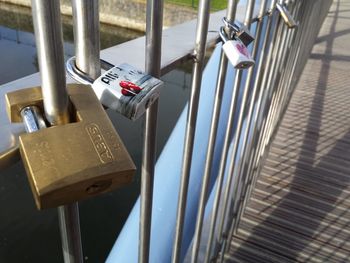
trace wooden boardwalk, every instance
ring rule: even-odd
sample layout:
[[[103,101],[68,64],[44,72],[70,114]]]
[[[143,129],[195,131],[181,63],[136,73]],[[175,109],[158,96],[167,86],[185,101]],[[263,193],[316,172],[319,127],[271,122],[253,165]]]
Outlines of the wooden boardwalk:
[[[283,120],[273,141],[268,156],[240,225],[238,232],[232,239],[229,254],[224,256],[227,262],[350,262],[350,0],[335,0],[322,27],[299,83],[289,105]]]

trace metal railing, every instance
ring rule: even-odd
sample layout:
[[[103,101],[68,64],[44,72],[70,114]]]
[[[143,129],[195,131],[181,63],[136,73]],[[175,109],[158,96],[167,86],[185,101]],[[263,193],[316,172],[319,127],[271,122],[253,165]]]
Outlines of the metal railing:
[[[241,70],[237,70],[233,85],[233,92],[219,171],[216,181],[215,198],[211,213],[211,217],[208,238],[201,238],[204,218],[204,212],[208,198],[208,185],[211,175],[211,166],[213,158],[217,129],[223,91],[223,86],[228,61],[225,54],[221,52],[220,65],[209,137],[209,141],[198,210],[196,227],[192,245],[191,262],[199,262],[198,255],[202,242],[206,244],[204,254],[204,263],[216,259],[221,251],[221,262],[228,247],[229,241],[238,226],[240,218],[254,186],[270,142],[287,106],[292,93],[310,52],[320,27],[332,1],[270,1],[269,5],[263,0],[260,5],[258,17],[252,18],[252,12],[256,1],[247,1],[244,24],[249,28],[254,22],[255,41],[252,47],[252,55],[257,62],[254,68],[250,68],[246,73]],[[191,144],[194,132],[186,132],[184,165],[181,188],[179,198],[178,215],[184,213],[187,196],[187,188],[189,172],[191,161]],[[179,262],[178,252],[181,248],[181,243],[177,241],[181,238],[182,218],[178,216],[174,247],[173,262]],[[229,1],[227,12],[227,18],[230,22],[234,21],[237,1]],[[189,117],[197,111],[197,104],[190,100]],[[299,24],[296,29],[288,19],[289,15],[295,18]],[[190,117],[187,125],[193,129],[194,122]],[[285,14],[287,7],[291,14]]]
[[[256,64],[247,70],[237,69],[235,73],[226,130],[220,156],[220,163],[212,192],[215,198],[211,207],[208,203],[214,156],[227,71],[230,62],[221,48],[219,67],[216,84],[213,112],[208,114],[211,119],[209,137],[202,180],[197,214],[192,244],[186,260],[193,262],[210,262],[219,257],[222,262],[228,249],[230,239],[237,229],[241,217],[256,181],[267,151],[308,57],[319,29],[331,4],[332,0],[263,0],[257,5],[254,0],[247,0],[243,24],[254,33],[255,40],[249,49]],[[199,0],[197,28],[193,54],[189,58],[193,60],[192,85],[189,103],[184,144],[183,159],[177,210],[176,222],[174,226],[174,242],[171,261],[176,263],[184,260],[183,235],[189,184],[197,117],[207,45],[207,37],[210,12],[210,0]],[[153,183],[156,159],[157,101],[146,110],[145,121],[141,183],[138,262],[149,262],[150,250],[153,190]],[[92,79],[96,79],[101,73],[100,58],[98,0],[72,0],[73,10],[77,68]],[[47,119],[54,125],[67,122],[65,113],[67,94],[60,96],[54,92],[59,91],[58,86],[65,86],[65,80],[62,76],[63,61],[53,62],[47,59],[52,57],[45,56],[39,60],[43,83],[44,94],[53,96],[44,97],[45,110],[53,108],[54,112],[46,112]],[[162,71],[161,64],[163,0],[147,0],[145,71],[156,77],[160,77]],[[51,31],[50,35],[58,34],[54,39],[61,38],[59,28],[58,1],[48,2],[40,0],[33,0],[33,14],[36,27],[35,31],[39,48],[47,50],[38,53],[56,55],[57,50],[62,51],[62,46],[56,47],[56,43],[48,43],[48,29],[41,26],[46,24]],[[79,218],[77,204],[60,207],[61,230],[66,262],[82,262],[82,254],[79,233]],[[226,15],[227,23],[222,24],[227,35],[231,36],[233,32],[229,24],[235,22],[238,0],[229,0]],[[299,23],[296,28],[288,19],[293,17]],[[206,235],[202,234],[205,223],[209,225]],[[51,21],[39,21],[42,17],[51,18]],[[211,210],[205,222],[205,210]],[[253,14],[258,7],[258,16]],[[56,15],[50,17],[49,12]],[[50,10],[39,9],[45,7]],[[188,57],[187,53],[182,57]]]

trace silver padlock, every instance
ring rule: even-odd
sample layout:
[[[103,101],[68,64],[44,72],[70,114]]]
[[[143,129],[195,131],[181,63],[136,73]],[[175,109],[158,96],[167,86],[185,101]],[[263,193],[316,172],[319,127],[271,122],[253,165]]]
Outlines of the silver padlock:
[[[228,37],[231,39],[235,37],[236,38],[242,41],[245,46],[247,46],[254,41],[255,38],[254,37],[249,30],[245,25],[236,20],[233,24],[228,21],[226,17],[225,18],[224,16],[223,21],[226,27],[228,27],[232,29],[232,34]]]
[[[226,34],[224,30],[224,27],[221,27],[219,32],[220,36],[224,42],[222,47],[227,57],[233,66],[238,69],[245,69],[250,67],[254,65],[256,63],[255,62],[252,58],[249,51],[242,41],[238,39],[229,39]]]
[[[277,3],[276,5],[277,9],[282,17],[286,25],[290,28],[294,28],[298,26],[298,24],[294,19],[284,4]]]
[[[105,70],[103,74],[95,80],[85,74],[76,67],[74,56],[67,61],[66,66],[67,71],[70,76],[81,84],[90,85],[94,91],[101,103],[105,106],[120,113],[131,120],[135,120],[144,114],[146,110],[154,101],[158,99],[163,83],[162,81],[143,72],[126,63],[116,66],[101,59],[101,68]]]

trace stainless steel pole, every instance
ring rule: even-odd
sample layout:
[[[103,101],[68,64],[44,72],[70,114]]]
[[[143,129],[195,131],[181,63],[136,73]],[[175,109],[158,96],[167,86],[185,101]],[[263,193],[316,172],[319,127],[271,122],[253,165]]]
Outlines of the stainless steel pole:
[[[259,121],[264,111],[265,103],[267,95],[269,88],[266,88],[266,83],[268,79],[269,74],[271,73],[271,69],[273,62],[272,60],[277,39],[281,29],[281,20],[279,16],[274,12],[276,4],[276,0],[271,2],[270,10],[271,14],[269,17],[269,22],[271,18],[276,18],[273,24],[272,35],[271,41],[268,49],[268,53],[266,58],[265,69],[258,83],[255,83],[255,85],[259,85],[261,86],[257,102],[255,107],[256,108],[253,119],[253,124],[254,124],[252,132],[253,136],[252,141],[254,151],[252,152],[252,156],[256,156],[258,151],[259,145],[260,124]],[[248,172],[253,168],[253,161],[250,161],[248,167]],[[255,159],[255,157],[252,157],[252,159]]]
[[[316,4],[314,2],[310,3],[310,5],[308,1],[304,7],[306,11],[310,7],[309,12],[305,12],[306,16],[302,21],[305,27],[305,28],[300,30],[299,33],[300,31],[302,35],[301,37],[302,41],[298,46],[302,48],[298,50],[298,54],[299,58],[303,58],[308,52],[306,46],[312,36],[312,29],[309,33],[310,23],[312,26],[313,22],[309,22],[312,21],[313,16],[316,12],[317,15],[317,10],[315,13],[315,6],[311,6]],[[254,165],[257,167],[255,173],[258,174],[261,167]],[[301,54],[299,51],[302,50]],[[300,74],[300,70],[299,73],[297,74]],[[297,62],[300,63],[300,62],[301,61]],[[255,184],[255,182],[252,183]]]
[[[250,181],[247,191],[247,195],[246,199],[250,196],[253,188],[257,179],[258,168],[255,165],[257,161],[258,155],[258,150],[257,147],[250,157],[250,160],[247,167],[247,172],[251,178]],[[252,140],[254,145],[256,146],[258,145],[260,140],[259,135],[256,131],[253,135],[253,139]],[[298,58],[301,44],[300,46],[300,40],[297,40],[297,49],[295,57]],[[300,9],[305,13],[306,13],[308,9],[308,5],[302,5],[304,6]],[[300,39],[302,34],[305,34],[303,33],[303,29],[299,29],[299,34],[298,39]],[[297,58],[294,62],[293,68],[295,68],[298,59]],[[256,120],[259,118],[257,113],[254,120]],[[304,25],[305,24],[303,20],[302,18],[302,25]],[[257,127],[257,129],[262,129],[259,127]],[[294,73],[294,69],[293,70]]]
[[[97,78],[101,75],[100,54],[100,50],[99,7],[99,0],[72,0],[73,22],[74,39],[76,60],[75,61],[77,68],[93,79]]]
[[[286,57],[289,59],[286,59],[284,64],[283,67],[284,71],[282,72],[282,76],[280,81],[281,89],[279,96],[277,100],[279,102],[275,110],[275,115],[278,116],[282,116],[281,114],[283,110],[285,101],[286,94],[288,94],[288,89],[292,86],[290,82],[286,81],[288,80],[291,73],[291,66],[293,63],[293,55],[292,51],[294,47],[295,50],[295,44],[296,38],[295,40],[296,32],[297,30],[291,30],[293,31],[289,32],[289,36],[287,47],[285,53],[286,51]],[[301,13],[299,10],[300,6],[300,2],[297,3],[293,2],[291,4],[292,16],[300,18],[299,14]],[[275,118],[274,121],[273,126],[276,127],[279,122],[279,118]],[[275,131],[273,130],[270,132],[272,133]]]
[[[156,138],[157,124],[158,102],[157,100],[146,110],[145,121],[143,151],[141,178],[140,210],[139,239],[139,262],[145,263],[149,261],[151,229],[152,206],[153,194],[154,169],[156,158]],[[147,3],[146,28],[146,43],[145,68],[147,73],[156,77],[160,77],[161,63],[161,48],[162,36],[163,14],[163,0],[148,0]]]
[[[224,205],[222,211],[222,215],[219,226],[218,231],[219,235],[221,235],[222,239],[226,238],[224,231],[225,233],[225,228],[224,224],[225,224],[226,213],[228,209],[229,204],[229,200],[231,185],[234,184],[235,189],[240,178],[233,176],[235,166],[235,162],[236,158],[239,148],[238,148],[241,135],[243,127],[243,119],[245,111],[247,99],[248,99],[249,89],[244,89],[243,92],[241,102],[241,106],[238,112],[238,117],[235,129],[236,131],[235,135],[233,139],[232,156],[229,167],[228,173],[228,177],[225,190],[224,191],[224,200],[223,198]],[[247,6],[246,14],[245,16],[244,23],[249,29],[252,18],[252,14],[255,3],[255,0],[249,0]],[[240,89],[241,83],[240,83],[242,72],[243,71],[239,70],[236,75],[237,80],[235,83],[237,89]],[[232,118],[234,118],[235,111],[229,113],[233,115]],[[233,190],[236,191],[236,189]]]
[[[247,182],[247,178],[246,174],[242,173],[242,167],[245,161],[245,157],[247,153],[250,149],[249,148],[250,145],[248,144],[249,136],[248,136],[251,129],[253,112],[257,95],[261,87],[258,85],[253,85],[251,92],[249,105],[247,114],[245,119],[247,124],[246,128],[243,132],[242,139],[243,144],[240,152],[240,156],[238,156],[238,164],[235,168],[235,172],[238,178],[241,178],[240,182],[238,182],[237,189],[237,194],[233,198],[233,202],[235,202],[237,207],[240,197],[240,193],[242,193],[244,187]],[[256,35],[254,44],[252,54],[255,60],[257,60],[258,50],[260,43],[260,39],[261,33],[263,26],[263,15],[265,14],[267,1],[266,0],[261,3],[259,14],[259,17],[262,19],[257,22],[256,31]],[[257,70],[255,71],[255,68],[249,68],[244,89],[249,91],[253,76],[256,71],[256,81],[259,77],[258,73],[261,72],[261,64],[265,63],[264,58],[265,51],[261,51],[261,55],[257,66]],[[266,49],[266,40],[268,37],[269,31],[269,27],[265,33],[265,41],[263,41],[262,49]],[[234,224],[236,220],[232,223]],[[233,213],[235,214],[235,210]]]
[[[45,116],[51,125],[57,125],[64,124],[69,122],[69,113],[68,109],[69,105],[68,97],[66,89],[66,83],[64,62],[63,49],[63,42],[61,26],[60,7],[58,0],[49,1],[41,0],[32,0],[32,7],[33,21],[38,55],[38,59],[41,75],[43,96],[44,100]]]
[[[287,45],[290,44],[289,41],[291,34],[290,30],[285,37],[284,44],[281,54],[281,60],[278,67],[279,67],[277,75],[274,81],[273,85],[276,85],[276,89],[273,96],[271,100],[271,112],[267,124],[268,129],[265,136],[266,136],[266,140],[265,145],[269,145],[271,138],[276,126],[276,121],[278,121],[278,115],[279,109],[282,104],[280,99],[286,88],[283,84],[283,75],[285,72],[285,67],[287,60],[288,62],[287,49]]]
[[[217,80],[217,84],[215,94],[214,105],[210,130],[205,166],[199,202],[198,211],[195,232],[193,239],[192,257],[191,260],[193,262],[197,262],[202,230],[203,220],[207,198],[209,181],[211,173],[212,163],[214,154],[215,144],[222,102],[223,94],[225,83],[228,59],[222,49],[220,52],[220,59],[219,70]],[[226,18],[229,23],[234,23],[237,5],[238,1],[232,0],[228,3]],[[229,35],[232,28],[226,27],[225,29]],[[206,257],[205,262],[209,259]],[[207,249],[207,256],[209,252]]]
[[[180,261],[182,237],[186,206],[190,170],[192,159],[192,155],[196,123],[200,90],[205,55],[207,35],[210,11],[210,0],[200,0],[198,10],[198,19],[196,33],[194,56],[194,63],[192,75],[192,82],[190,98],[188,106],[188,112],[184,146],[183,161],[179,195],[175,230],[174,245],[172,257],[172,262],[176,263]]]
[[[275,95],[278,89],[277,87],[278,81],[275,80],[278,76],[279,67],[284,59],[283,57],[283,52],[286,42],[287,30],[284,26],[278,44],[278,52],[276,49],[276,54],[274,59],[276,63],[273,63],[273,70],[269,76],[267,84],[267,87],[269,87],[269,91],[264,104],[264,108],[263,112],[267,113],[261,121],[263,122],[261,131],[260,147],[258,151],[258,158],[256,164],[260,163],[260,160],[263,155],[265,149],[269,140],[268,136],[271,124],[271,118],[272,118],[275,105]],[[280,4],[284,1],[280,0]],[[274,98],[274,100],[271,99]]]
[[[44,101],[44,106],[46,118],[52,125],[57,125],[69,123],[69,102],[67,94],[63,50],[63,40],[61,26],[60,9],[59,0],[48,1],[44,0],[32,0],[32,8],[34,28],[36,39],[38,54],[38,58],[42,83],[42,89]],[[76,203],[57,208],[58,210],[64,260],[66,263],[83,262],[78,207]]]
[[[78,203],[71,204],[58,207],[58,212],[59,226],[61,235],[61,239],[63,251],[64,261],[66,263],[79,263],[83,262],[83,256],[81,240],[81,236],[79,218],[79,212]]]
[[[274,112],[276,105],[276,99],[280,89],[279,83],[279,79],[280,75],[279,72],[282,64],[283,64],[285,57],[284,51],[286,46],[288,34],[289,29],[285,25],[283,28],[278,47],[278,53],[276,53],[275,62],[274,64],[275,66],[269,79],[267,83],[267,87],[270,87],[270,90],[266,104],[267,106],[266,110],[268,114],[265,120],[263,137],[262,142],[263,148],[262,146],[260,155],[262,155],[268,143],[269,139],[269,135],[272,128],[272,121],[274,116]],[[284,0],[280,0],[280,4],[283,4]]]
[[[251,156],[252,150],[252,144],[248,144],[248,142],[246,142],[247,144],[246,148],[247,147],[242,159],[240,169],[240,173],[241,173],[245,176],[245,180],[244,187],[242,190],[242,195],[240,199],[242,200],[242,204],[238,209],[237,220],[234,227],[235,229],[238,225],[238,224],[243,212],[246,205],[247,200],[247,196],[246,191],[247,191],[250,178],[249,174],[246,171],[245,166],[248,156]],[[247,119],[248,127],[247,131],[249,132],[248,138],[252,137],[251,130],[252,124],[254,128],[254,125],[252,121],[252,115],[254,107],[255,104],[253,98],[250,105],[249,113]],[[295,32],[294,30],[293,33]]]

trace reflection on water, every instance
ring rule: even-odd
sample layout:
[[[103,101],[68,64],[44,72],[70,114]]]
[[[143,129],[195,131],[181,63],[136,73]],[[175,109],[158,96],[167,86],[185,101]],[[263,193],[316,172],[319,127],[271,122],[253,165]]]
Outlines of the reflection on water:
[[[62,262],[62,257],[56,210],[52,209],[41,211],[36,210],[28,182],[22,164],[18,163],[12,167],[0,172],[0,263],[15,262],[40,262],[51,263]],[[142,137],[143,124],[142,120],[132,122],[121,116],[111,111],[106,111],[110,117],[132,157],[138,169],[135,181],[131,186],[80,203],[81,225],[85,262],[103,262],[114,242],[139,192],[139,176],[141,163]],[[35,43],[30,10],[0,3],[0,85],[38,71]],[[191,75],[187,73],[191,67],[187,64],[187,70],[177,69],[162,77],[166,84],[159,103],[158,150],[159,154],[176,122],[176,121],[186,102]],[[105,48],[139,36],[141,33],[110,26],[101,26],[101,47]],[[64,46],[66,59],[74,54],[73,36],[70,18],[65,18],[63,28],[65,42]]]
[[[38,66],[35,43],[35,38],[33,32],[32,18],[30,9],[22,7],[0,3],[0,49],[1,55],[0,76],[0,85],[38,71]],[[108,25],[103,24],[101,27],[100,38],[101,36],[101,48],[103,49],[126,41],[141,36],[142,33]],[[74,50],[72,22],[71,17],[62,17],[63,25],[62,27],[64,40],[65,60],[74,55]],[[20,61],[15,62],[14,54],[18,57]]]

